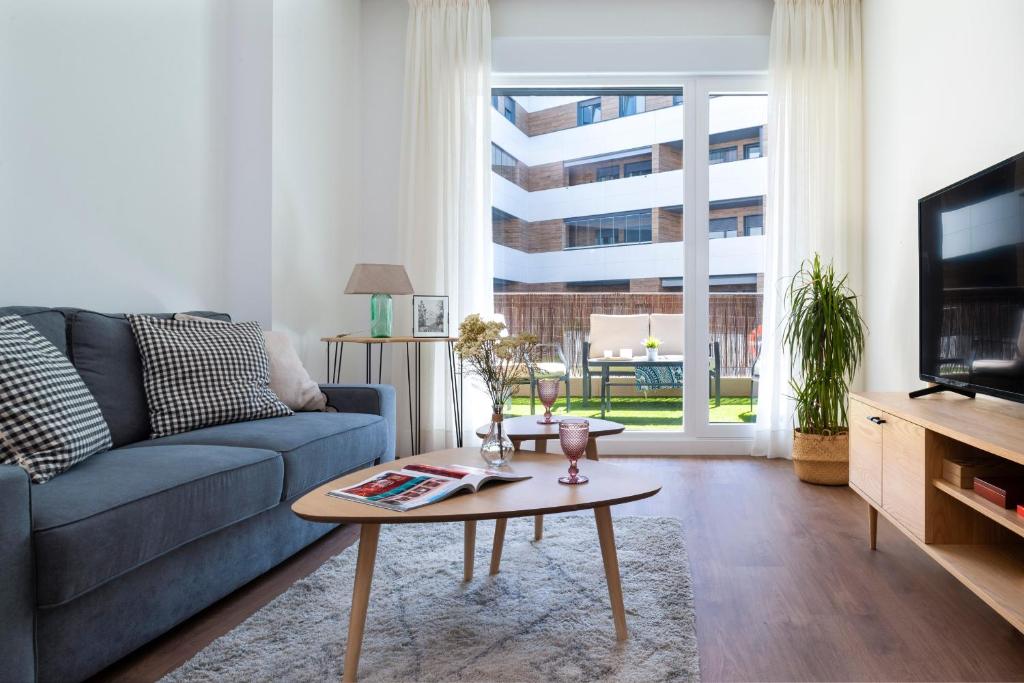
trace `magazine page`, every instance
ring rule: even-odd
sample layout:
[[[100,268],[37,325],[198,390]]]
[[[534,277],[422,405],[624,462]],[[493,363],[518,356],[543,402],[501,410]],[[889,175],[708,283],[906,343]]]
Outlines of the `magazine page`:
[[[491,480],[512,481],[517,481],[529,478],[531,475],[519,474],[492,469],[487,469],[457,464],[442,465],[412,464],[403,468],[403,472],[410,473],[419,473],[443,477],[455,480],[460,480],[471,485],[474,491],[478,490],[481,484]]]
[[[386,471],[350,487],[329,491],[327,495],[395,510],[408,510],[437,501],[462,488],[466,488],[468,484],[453,478],[402,471]]]

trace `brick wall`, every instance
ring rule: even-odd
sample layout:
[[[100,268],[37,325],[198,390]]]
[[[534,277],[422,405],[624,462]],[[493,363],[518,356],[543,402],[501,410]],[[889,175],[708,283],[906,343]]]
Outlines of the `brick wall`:
[[[679,242],[683,241],[683,219],[682,212],[668,211],[660,208],[653,210],[652,221],[652,240],[655,242]]]
[[[529,181],[526,187],[530,192],[561,187],[565,187],[567,182],[567,173],[562,162],[552,162],[552,163],[531,167],[529,169],[528,175]]]
[[[679,170],[683,168],[682,148],[677,148],[667,143],[662,143],[652,147],[652,168],[655,173]]]

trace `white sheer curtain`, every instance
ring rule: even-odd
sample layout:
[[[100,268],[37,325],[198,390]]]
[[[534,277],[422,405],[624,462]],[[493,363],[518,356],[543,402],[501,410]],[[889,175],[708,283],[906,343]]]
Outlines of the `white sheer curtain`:
[[[454,334],[461,319],[471,312],[491,313],[493,307],[492,274],[493,270],[490,219],[490,12],[487,0],[411,0],[407,31],[400,195],[399,248],[416,292],[450,296],[450,322]],[[455,437],[446,353],[442,344],[427,344],[423,347],[421,441],[423,451],[454,446]],[[477,400],[467,381],[465,432],[487,420],[486,400]],[[403,388],[399,387],[399,420],[409,419]],[[396,379],[404,380],[404,347],[394,366]],[[409,434],[407,425],[398,434]]]
[[[786,310],[783,296],[789,277],[796,271],[801,260],[816,252],[834,263],[838,271],[849,273],[853,290],[861,293],[862,171],[861,0],[775,0],[770,40],[768,139],[768,194],[766,200],[766,252],[764,330],[760,367],[759,401],[753,454],[789,458],[794,404],[789,397],[790,361],[778,342]]]

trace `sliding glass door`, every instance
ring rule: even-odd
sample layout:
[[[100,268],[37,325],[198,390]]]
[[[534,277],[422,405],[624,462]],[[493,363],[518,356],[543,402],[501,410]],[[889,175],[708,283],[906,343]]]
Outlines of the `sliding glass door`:
[[[697,436],[744,435],[757,406],[751,378],[757,351],[762,280],[764,165],[764,99],[755,82],[679,79],[675,82],[611,87],[503,87],[494,89],[492,100],[492,220],[495,308],[513,332],[533,332],[543,341],[542,373],[569,375],[570,401],[561,396],[555,411],[585,417],[605,417],[625,424],[630,434],[640,437],[668,431]],[[513,415],[532,412],[528,390],[509,407]]]

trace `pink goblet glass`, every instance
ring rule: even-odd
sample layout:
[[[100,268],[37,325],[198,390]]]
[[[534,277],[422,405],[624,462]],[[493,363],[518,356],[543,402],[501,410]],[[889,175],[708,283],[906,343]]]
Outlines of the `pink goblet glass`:
[[[537,420],[538,424],[556,424],[560,420],[552,418],[551,408],[558,398],[560,380],[552,378],[537,379],[537,390],[540,399],[545,408],[543,419]]]
[[[567,476],[563,476],[558,479],[560,483],[570,485],[583,484],[589,481],[588,477],[579,474],[577,463],[581,456],[585,453],[589,437],[589,422],[583,419],[573,418],[562,419],[559,425],[560,444],[563,452],[570,461],[570,465]]]

